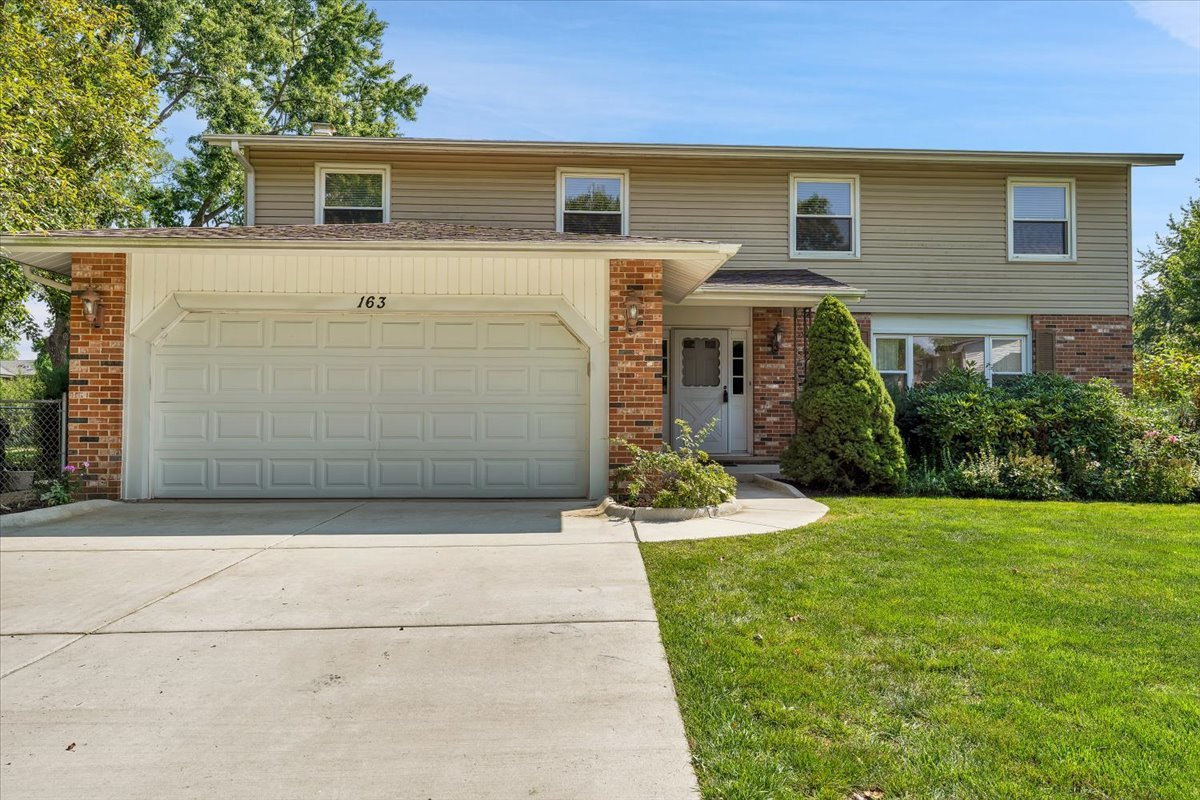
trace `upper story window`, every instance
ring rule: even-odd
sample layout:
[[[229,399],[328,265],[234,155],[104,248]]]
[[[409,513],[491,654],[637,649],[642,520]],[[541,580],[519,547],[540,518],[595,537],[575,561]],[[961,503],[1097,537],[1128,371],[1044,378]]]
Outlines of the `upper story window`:
[[[1075,258],[1074,181],[1066,179],[1009,179],[1008,184],[1009,260],[1069,261]]]
[[[374,223],[390,221],[389,199],[390,169],[384,166],[335,165],[317,166],[316,205],[316,222],[320,224],[353,223]]]
[[[790,181],[790,213],[791,257],[796,258],[857,258],[859,254],[859,193],[857,176],[824,176],[793,174]]]
[[[618,234],[623,235],[628,233],[628,171],[601,171],[560,169],[558,173],[557,206],[557,229],[562,232],[596,234]]]

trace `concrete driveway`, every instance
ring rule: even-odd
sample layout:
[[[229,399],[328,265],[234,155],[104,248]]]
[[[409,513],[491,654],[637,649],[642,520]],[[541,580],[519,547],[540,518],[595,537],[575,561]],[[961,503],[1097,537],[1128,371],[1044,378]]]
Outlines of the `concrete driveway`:
[[[219,503],[126,504],[67,521],[20,530],[0,539],[0,791],[5,800],[28,798],[435,798],[684,798],[696,796],[695,780],[639,553],[629,523],[569,514],[571,503],[355,502]]]

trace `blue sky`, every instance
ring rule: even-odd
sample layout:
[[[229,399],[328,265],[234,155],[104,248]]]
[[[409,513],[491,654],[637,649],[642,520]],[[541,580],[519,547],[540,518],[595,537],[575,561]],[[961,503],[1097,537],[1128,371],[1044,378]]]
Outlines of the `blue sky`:
[[[1176,167],[1135,170],[1133,236],[1138,249],[1147,248],[1169,215],[1196,191],[1200,170],[1200,2],[875,3],[693,2],[371,3],[387,23],[383,54],[431,89],[416,122],[401,126],[409,136],[886,147],[1182,152],[1186,158]],[[194,117],[176,115],[170,129],[177,146],[196,130]]]

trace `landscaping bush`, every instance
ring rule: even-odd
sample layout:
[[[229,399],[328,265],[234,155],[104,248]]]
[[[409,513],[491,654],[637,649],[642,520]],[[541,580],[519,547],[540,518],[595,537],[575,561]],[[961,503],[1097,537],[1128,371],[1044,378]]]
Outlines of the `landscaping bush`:
[[[1123,499],[1135,501],[1177,503],[1195,499],[1200,486],[1200,467],[1192,455],[1185,436],[1150,430],[1133,443],[1125,468],[1121,473],[1119,492]]]
[[[808,370],[805,385],[794,405],[797,432],[780,460],[783,474],[803,485],[839,490],[864,490],[890,492],[902,488],[907,480],[904,446],[894,422],[895,406],[871,360],[852,315],[839,300],[826,296],[817,309],[809,334]]]
[[[660,451],[647,450],[622,439],[613,440],[615,444],[625,447],[632,455],[632,463],[617,470],[618,480],[628,481],[627,502],[629,506],[664,508],[698,508],[718,505],[734,498],[736,493],[736,478],[728,474],[720,464],[713,462],[701,446],[719,421],[715,418],[696,433],[684,419],[674,421],[681,431],[679,447],[673,449],[664,446]]]
[[[1190,351],[1179,344],[1162,342],[1148,351],[1137,353],[1134,365],[1134,395],[1136,400],[1175,406],[1189,404],[1200,407],[1200,353]]]
[[[1109,381],[1098,379],[1084,385],[1053,374],[1029,374],[1002,386],[988,387],[981,375],[954,369],[928,384],[909,389],[898,406],[897,419],[911,457],[925,465],[917,485],[908,487],[909,493],[929,493],[942,481],[950,493],[963,496],[1043,499],[1068,496],[1088,500],[1127,500],[1181,502],[1197,498],[1200,467],[1200,436],[1189,429],[1178,408],[1159,403],[1134,401],[1121,393]]]
[[[963,497],[1037,500],[1060,499],[1068,497],[1069,493],[1059,478],[1056,463],[1049,458],[1024,452],[1012,452],[997,456],[990,449],[969,456],[960,464],[946,472],[945,481],[950,494]]]

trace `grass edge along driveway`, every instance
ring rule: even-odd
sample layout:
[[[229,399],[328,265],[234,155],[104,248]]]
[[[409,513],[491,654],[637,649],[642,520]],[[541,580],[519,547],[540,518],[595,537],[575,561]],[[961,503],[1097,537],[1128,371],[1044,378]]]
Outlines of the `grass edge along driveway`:
[[[641,545],[704,798],[849,798],[855,790],[880,789],[884,798],[1200,797],[1200,508],[1180,506],[827,496],[831,512],[822,522],[779,534]]]

